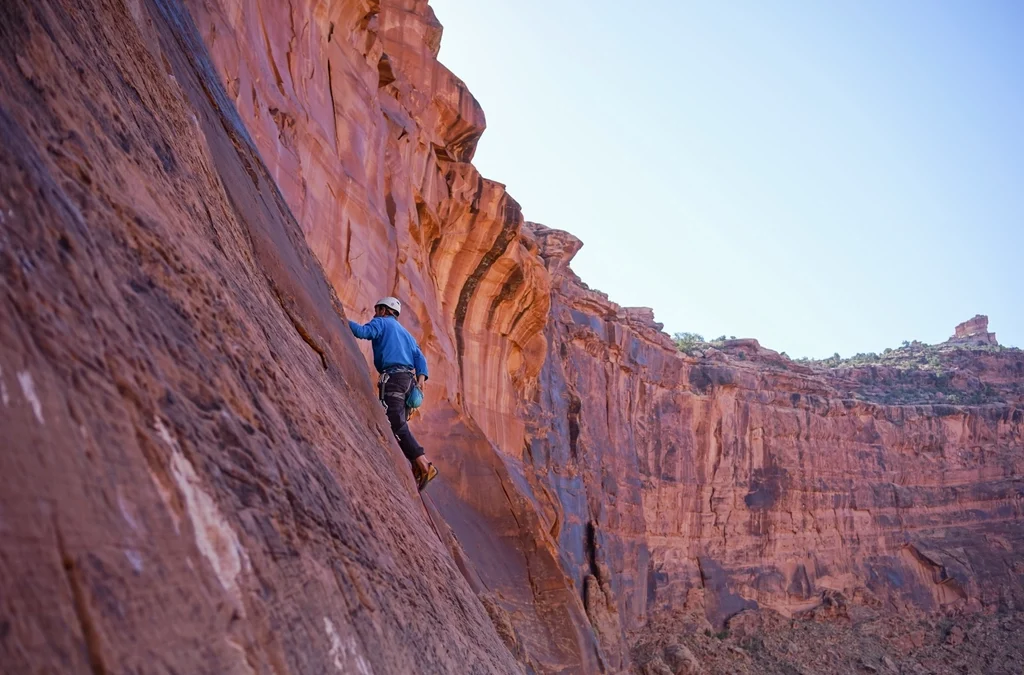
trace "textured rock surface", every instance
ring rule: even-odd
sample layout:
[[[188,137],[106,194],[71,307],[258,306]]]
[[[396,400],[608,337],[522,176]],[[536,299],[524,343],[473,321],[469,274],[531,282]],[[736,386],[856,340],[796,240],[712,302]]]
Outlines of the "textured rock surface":
[[[976,315],[975,317],[956,326],[954,334],[950,341],[967,342],[973,344],[990,345],[994,345],[998,344],[995,333],[988,332],[988,317],[984,315]]]
[[[6,673],[48,672],[281,673],[513,672],[520,669],[430,525],[368,385],[368,371],[345,325],[339,304],[208,64],[187,17],[175,3],[101,4],[56,0],[5,4],[0,9],[0,234],[0,422],[3,450],[0,454],[0,670]]]
[[[734,340],[700,358],[682,357],[655,330],[579,282],[565,264],[578,246],[565,234],[533,226],[552,275],[552,319],[547,329],[549,352],[541,377],[542,397],[531,414],[531,454],[538,481],[552,497],[551,511],[571,573],[581,589],[593,572],[611,590],[625,629],[637,629],[652,613],[698,608],[718,627],[730,615],[747,608],[766,607],[788,614],[820,605],[823,594],[834,590],[866,603],[927,611],[956,606],[1011,609],[1024,600],[1024,570],[1016,560],[1024,548],[1021,506],[1024,461],[1024,414],[1013,388],[1024,371],[1024,352],[985,352],[978,368],[957,352],[964,374],[988,383],[1003,402],[982,406],[885,406],[852,391],[867,368],[818,372],[791,362],[751,340]]]
[[[199,34],[177,2],[138,0],[87,13],[70,0],[3,8],[3,302],[0,353],[4,432],[17,451],[4,453],[0,532],[19,545],[0,554],[6,624],[0,624],[4,660],[35,665],[45,643],[57,669],[130,669],[142,657],[185,672],[408,672],[418,669],[430,672],[615,672],[628,669],[649,625],[716,631],[734,614],[757,607],[795,616],[833,611],[833,598],[883,611],[999,611],[1024,603],[1022,498],[1024,362],[1020,352],[952,348],[940,356],[948,374],[890,365],[821,370],[794,363],[752,340],[731,340],[698,358],[681,355],[647,308],[621,308],[577,279],[568,264],[582,243],[570,234],[524,222],[517,202],[469,163],[485,124],[480,105],[436,57],[442,28],[424,0],[183,0]],[[343,323],[341,305],[358,318],[383,294],[398,295],[433,368],[424,412],[413,424],[442,472],[420,508],[372,393],[370,372]],[[644,668],[701,671],[705,653],[669,643]],[[948,392],[969,393],[978,406],[950,405]],[[887,404],[893,390],[915,405]]]
[[[414,424],[441,473],[429,495],[450,531],[452,549],[487,601],[511,649],[542,670],[599,669],[599,656],[582,595],[562,566],[559,550],[537,512],[535,498],[517,466],[525,445],[524,405],[534,394],[546,346],[542,331],[551,301],[548,274],[531,238],[521,235],[521,209],[499,183],[482,178],[469,161],[485,125],[482,110],[464,85],[436,60],[441,29],[430,8],[423,1],[285,3],[251,0],[242,12],[229,2],[187,1],[240,113],[346,308],[364,313],[380,295],[395,294],[405,302],[403,321],[417,336],[432,367],[424,413]],[[288,119],[284,134],[277,120]]]
[[[733,617],[723,631],[692,630],[692,617],[670,622],[653,621],[632,651],[636,664],[665,664],[675,673],[729,673],[757,675],[790,675],[794,673],[832,673],[847,675],[870,673],[928,675],[1016,675],[1024,658],[1024,613],[1017,611],[993,615],[952,613],[944,616],[924,617],[846,602],[840,594],[832,594],[829,602],[815,610],[786,617],[770,610],[746,610]],[[691,629],[679,630],[689,623]]]

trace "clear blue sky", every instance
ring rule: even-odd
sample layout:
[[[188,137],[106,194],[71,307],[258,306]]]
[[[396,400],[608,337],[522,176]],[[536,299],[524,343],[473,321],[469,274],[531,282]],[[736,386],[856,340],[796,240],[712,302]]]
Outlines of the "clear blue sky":
[[[908,339],[942,342],[959,322],[982,312],[1003,344],[1024,345],[1024,1],[807,2],[540,0],[433,0],[431,4],[445,28],[440,57],[478,97],[489,120],[475,162],[485,176],[505,183],[529,219],[572,232],[586,243],[572,266],[583,279],[623,305],[651,306],[667,330],[754,338],[794,357],[878,351]]]

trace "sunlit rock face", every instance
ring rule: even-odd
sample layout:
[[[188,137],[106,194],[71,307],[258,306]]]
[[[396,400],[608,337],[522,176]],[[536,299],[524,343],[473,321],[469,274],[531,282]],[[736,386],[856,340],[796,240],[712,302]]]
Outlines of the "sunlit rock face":
[[[976,315],[976,316],[956,326],[954,334],[950,342],[966,343],[978,345],[998,345],[995,333],[988,332],[988,317],[984,315]]]
[[[524,236],[521,209],[500,184],[480,176],[470,161],[485,124],[482,109],[461,81],[436,60],[442,28],[425,2],[259,3],[187,2],[229,94],[347,312],[365,320],[376,298],[394,294],[404,301],[403,322],[417,336],[431,366],[424,411],[412,424],[441,473],[428,498],[437,526],[504,633],[508,646],[524,662],[542,670],[602,668],[601,659],[580,593],[562,567],[559,549],[541,525],[533,497],[517,466],[526,444],[526,403],[534,397],[546,347],[543,331],[550,302],[549,276],[530,236]]]
[[[7,673],[293,673],[522,672],[448,547],[435,536],[370,385],[368,368],[346,325],[344,312],[281,192],[286,159],[255,145],[226,94],[185,9],[177,2],[94,3],[71,0],[4,2],[0,12],[0,598],[0,671]],[[260,155],[276,159],[271,174]],[[373,201],[353,201],[372,213]]]
[[[578,280],[567,265],[582,244],[569,234],[523,222],[518,203],[469,164],[484,125],[483,113],[462,82],[437,61],[442,28],[426,2],[250,4],[249,11],[233,12],[227,3],[189,3],[227,86],[344,305],[364,313],[379,294],[397,294],[409,306],[404,320],[419,337],[433,366],[425,415],[414,423],[443,472],[431,496],[471,579],[476,580],[519,658],[543,669],[617,669],[627,662],[626,635],[655,611],[698,607],[714,622],[754,605],[790,612],[815,605],[824,591],[836,589],[865,601],[928,609],[954,603],[998,606],[1019,592],[978,569],[997,569],[1019,552],[1017,491],[1020,457],[1020,412],[1012,403],[981,407],[881,405],[887,387],[931,387],[929,378],[897,369],[865,368],[819,373],[748,340],[736,340],[698,360],[680,355],[647,309],[622,308]],[[1019,361],[995,354],[985,376],[1011,385],[1021,375]],[[966,367],[954,377],[977,383],[980,370]]]

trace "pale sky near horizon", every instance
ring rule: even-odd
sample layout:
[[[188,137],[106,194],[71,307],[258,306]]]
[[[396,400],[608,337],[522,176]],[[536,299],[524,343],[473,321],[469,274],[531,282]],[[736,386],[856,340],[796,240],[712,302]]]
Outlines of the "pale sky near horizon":
[[[758,338],[763,345],[796,357],[879,351],[916,338],[932,344],[946,339],[958,323],[982,312],[1003,345],[1024,345],[1024,1],[827,2],[536,0],[431,0],[445,30],[439,59],[466,82],[485,110],[488,126],[474,161],[484,176],[505,183],[528,219],[571,232],[586,243],[571,266],[585,281],[623,305],[651,306],[667,330]]]

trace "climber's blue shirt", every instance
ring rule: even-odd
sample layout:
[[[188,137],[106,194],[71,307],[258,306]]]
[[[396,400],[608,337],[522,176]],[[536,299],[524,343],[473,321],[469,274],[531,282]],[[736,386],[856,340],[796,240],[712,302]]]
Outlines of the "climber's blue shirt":
[[[348,321],[353,334],[358,338],[372,341],[374,367],[381,373],[390,368],[398,366],[407,366],[415,369],[417,375],[428,376],[427,363],[414,338],[398,321],[395,317],[376,317],[364,326],[352,321]]]

